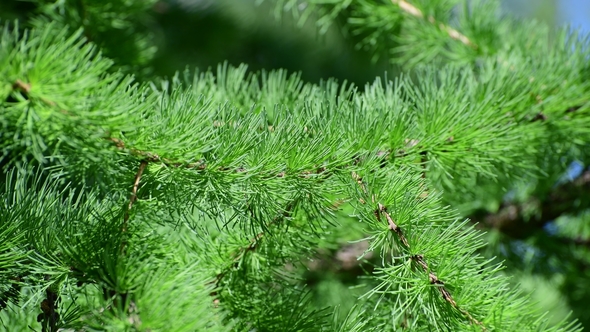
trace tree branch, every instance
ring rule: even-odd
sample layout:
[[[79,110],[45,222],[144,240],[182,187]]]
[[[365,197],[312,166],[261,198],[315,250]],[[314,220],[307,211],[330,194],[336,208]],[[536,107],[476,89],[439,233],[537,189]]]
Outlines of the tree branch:
[[[479,325],[483,331],[487,331],[482,322],[474,318],[467,310],[460,308],[450,293],[445,287],[445,283],[437,277],[437,276],[428,265],[423,255],[412,255],[411,260],[423,269],[423,271],[428,274],[430,284],[436,286],[444,300],[468,318],[471,323],[474,324]],[[390,230],[394,233],[405,248],[405,249],[409,251],[410,245],[402,230],[395,222],[388,212],[386,207],[380,203],[378,203],[378,207],[375,211],[375,215],[378,220],[381,221],[380,215],[384,215],[387,221]]]
[[[231,272],[231,269],[238,267],[238,263],[242,260],[247,253],[255,251],[259,245],[259,241],[265,236],[265,232],[260,232],[250,240],[249,244],[238,249],[232,256],[234,256],[232,264],[229,265],[219,273],[218,273],[213,281],[208,284],[215,284],[214,291],[209,294],[215,297],[213,302],[215,306],[218,306],[220,302],[217,297],[221,282],[225,276]],[[278,226],[280,223],[291,215],[297,203],[297,199],[296,199],[289,202],[282,213],[277,216],[268,224]]]
[[[504,203],[496,213],[488,213],[485,211],[477,211],[469,218],[473,221],[486,228],[495,229],[510,237],[522,239],[527,237],[542,228],[548,223],[553,221],[563,214],[574,214],[590,207],[590,171],[586,171],[573,181],[562,184],[558,186],[543,199],[533,197],[522,203]],[[526,211],[536,210],[535,214],[531,216]]]
[[[438,26],[441,30],[446,32],[451,38],[457,40],[466,45],[474,49],[479,47],[474,43],[467,37],[455,29],[443,23],[437,22],[433,16],[428,16],[427,20],[432,24]],[[403,11],[412,16],[422,19],[425,17],[421,10],[410,3],[404,0],[391,0],[391,2],[399,7]]]
[[[479,325],[483,331],[488,331],[482,322],[474,318],[467,310],[460,308],[448,290],[444,287],[445,283],[437,277],[437,276],[429,267],[423,255],[412,255],[411,260],[423,269],[423,271],[428,274],[430,284],[436,286],[444,300],[468,318],[469,321],[473,324]],[[382,222],[381,215],[384,215],[390,230],[394,233],[405,249],[409,252],[410,246],[409,242],[405,236],[403,231],[387,211],[387,207],[380,203],[377,203],[377,208],[374,212],[376,219],[380,222]],[[364,193],[368,196],[368,190],[366,184],[362,181],[362,177],[353,172],[352,176]],[[375,197],[372,196],[373,203],[375,203]],[[361,204],[365,204],[365,200],[361,200]]]

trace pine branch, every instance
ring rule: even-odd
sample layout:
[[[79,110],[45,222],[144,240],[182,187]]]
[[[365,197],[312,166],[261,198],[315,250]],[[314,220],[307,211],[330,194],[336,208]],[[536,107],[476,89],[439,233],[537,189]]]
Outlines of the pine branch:
[[[459,307],[449,291],[444,287],[445,283],[437,277],[436,273],[430,268],[426,262],[424,255],[411,255],[410,257],[411,261],[421,267],[423,271],[427,274],[430,284],[436,286],[441,294],[442,298],[454,308],[456,309],[469,319],[470,322],[480,326],[482,331],[487,331],[487,330],[483,323],[475,318],[467,311]],[[404,234],[403,230],[399,227],[387,211],[387,207],[377,201],[377,209],[375,209],[374,214],[378,222],[382,224],[381,215],[385,215],[389,230],[397,236],[398,241],[400,241],[402,245],[402,250],[406,252],[411,252],[411,247],[409,242]],[[353,178],[360,187],[362,191],[366,196],[369,192],[366,185],[358,174],[353,173]],[[375,204],[375,196],[372,196],[372,203]],[[366,203],[364,200],[361,200],[362,205]]]
[[[26,252],[27,266],[17,266],[34,275],[51,275],[51,280],[26,280],[28,289],[52,284],[62,301],[87,291],[73,288],[73,279],[98,285],[104,294],[89,293],[90,302],[77,304],[86,316],[74,315],[68,321],[82,320],[98,327],[127,326],[164,330],[206,330],[210,324],[221,330],[234,326],[238,329],[315,331],[326,326],[324,314],[309,304],[301,284],[288,274],[300,272],[286,267],[285,262],[302,263],[323,238],[334,237],[332,223],[345,222],[345,212],[333,219],[334,202],[347,209],[364,225],[371,244],[365,249],[389,255],[368,272],[367,292],[358,305],[371,307],[374,314],[359,309],[345,324],[377,329],[402,325],[408,328],[450,330],[577,330],[566,323],[549,327],[531,311],[533,307],[520,294],[509,290],[506,278],[477,253],[483,245],[479,233],[458,221],[458,214],[440,199],[439,194],[455,203],[476,193],[477,186],[499,180],[498,187],[540,170],[542,165],[530,165],[541,159],[543,146],[576,148],[590,141],[586,106],[562,116],[564,108],[586,105],[589,87],[578,71],[588,53],[579,49],[556,51],[555,59],[547,60],[537,54],[528,59],[517,53],[505,59],[484,59],[475,71],[471,66],[432,68],[420,73],[417,83],[405,78],[395,83],[375,83],[358,92],[355,87],[331,82],[320,85],[306,84],[281,72],[247,76],[245,68],[220,67],[217,76],[207,73],[161,83],[162,89],[147,84],[138,86],[114,74],[103,74],[109,63],[93,53],[91,44],[48,28],[23,39],[6,29],[1,42],[0,73],[11,73],[3,79],[1,124],[10,137],[23,137],[20,141],[1,140],[3,154],[52,166],[41,173],[67,183],[79,178],[106,184],[107,190],[98,196],[96,187],[83,183],[72,192],[60,192],[53,183],[49,194],[38,192],[21,179],[25,194],[12,201],[15,190],[8,188],[0,194],[5,202],[0,218],[11,225],[24,219],[23,240],[15,241],[15,250]],[[436,45],[445,45],[450,36],[460,47],[469,46],[437,17],[431,24],[446,35]],[[42,307],[49,323],[56,312],[65,317],[64,308],[49,300]],[[432,21],[412,14],[413,6],[403,1],[394,3],[416,19]],[[553,139],[575,133],[576,141],[557,143]],[[15,170],[27,171],[29,165],[7,164]],[[34,72],[22,63],[35,63]],[[482,49],[479,39],[468,40]],[[182,231],[193,221],[191,233]]]
[[[230,256],[236,257],[233,260],[233,264],[229,265],[222,271],[216,275],[215,280],[210,283],[215,285],[215,291],[211,293],[211,296],[217,296],[223,280],[223,278],[233,270],[239,267],[239,262],[243,260],[245,255],[256,250],[260,242],[265,235],[265,232],[260,232],[253,238],[252,238],[247,246],[241,247]],[[285,219],[290,217],[297,203],[297,199],[289,202],[282,213],[274,218],[270,224],[266,227],[278,227]],[[213,302],[217,307],[220,302],[218,298],[215,298]]]
[[[444,300],[468,318],[471,323],[481,326],[482,331],[487,331],[483,323],[472,317],[472,315],[467,311],[459,307],[448,290],[444,287],[445,283],[439,279],[426,262],[423,255],[412,255],[411,260],[422,268],[424,272],[428,274],[429,282],[438,288]],[[403,245],[405,250],[410,251],[410,244],[404,235],[402,230],[394,221],[387,211],[387,208],[380,203],[378,203],[378,209],[375,210],[375,216],[381,223],[381,214],[385,215],[389,228],[392,232],[396,234],[398,239]]]

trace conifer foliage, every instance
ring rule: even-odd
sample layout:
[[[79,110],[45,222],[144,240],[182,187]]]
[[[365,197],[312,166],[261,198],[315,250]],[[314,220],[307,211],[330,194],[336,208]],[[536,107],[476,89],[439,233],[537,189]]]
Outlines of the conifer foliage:
[[[590,142],[590,90],[587,42],[565,30],[552,35],[546,27],[499,15],[496,1],[386,1],[346,0],[274,1],[278,13],[316,24],[320,32],[344,16],[347,31],[361,40],[359,44],[403,67],[406,73],[391,81],[377,79],[364,87],[329,80],[314,85],[282,70],[249,72],[246,66],[220,65],[216,71],[188,70],[169,79],[155,78],[138,81],[129,74],[131,68],[141,68],[154,52],[141,28],[150,7],[145,1],[38,1],[38,13],[28,21],[3,21],[0,43],[0,137],[2,176],[0,198],[0,328],[9,331],[352,331],[580,331],[574,320],[550,321],[520,286],[512,284],[502,265],[486,253],[488,237],[467,218],[503,198],[509,189],[538,181],[537,192],[548,196],[571,160],[588,160],[585,148]],[[309,275],[322,270],[320,253],[337,249],[349,240],[362,246],[352,287],[334,290],[354,299],[351,305],[319,306],[313,297],[317,289]],[[134,34],[126,49],[119,49],[115,29]],[[482,217],[481,224],[497,227]]]

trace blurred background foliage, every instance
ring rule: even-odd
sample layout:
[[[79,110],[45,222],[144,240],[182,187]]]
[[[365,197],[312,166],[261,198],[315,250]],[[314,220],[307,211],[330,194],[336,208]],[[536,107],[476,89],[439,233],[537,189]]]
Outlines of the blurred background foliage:
[[[103,16],[92,13],[110,11],[109,0],[85,1],[79,0],[43,1],[1,0],[0,5],[0,19],[4,21],[17,19],[23,24],[36,25],[48,20],[59,21],[75,30],[84,26],[86,37],[101,46],[104,53],[118,64],[115,68],[134,74],[139,80],[147,80],[157,77],[169,77],[186,68],[205,70],[226,61],[231,65],[247,64],[251,71],[283,68],[290,72],[300,72],[304,81],[317,82],[330,78],[351,82],[359,86],[374,81],[375,77],[395,77],[401,70],[382,56],[375,60],[375,54],[357,47],[359,40],[335,24],[324,34],[320,34],[310,21],[300,28],[288,14],[277,20],[272,1],[246,0],[218,0],[116,1],[118,5],[133,6],[138,16],[130,20],[113,12],[110,24],[95,24],[107,29],[93,30],[93,20]],[[584,210],[563,214],[528,238],[514,238],[495,230],[488,232],[487,255],[505,261],[508,273],[514,276],[513,281],[531,292],[534,300],[539,301],[539,310],[549,310],[554,322],[563,319],[571,312],[586,328],[590,326],[590,211]],[[364,289],[349,289],[362,266],[346,266],[355,253],[364,250],[346,242],[364,237],[351,218],[339,245],[327,244],[319,253],[322,258],[311,266],[305,277],[314,290],[317,306],[340,304],[344,313],[352,304],[355,296],[364,293]],[[585,33],[590,32],[590,0],[503,0],[504,9],[527,20],[536,19],[555,27],[569,24]],[[573,181],[582,174],[587,165],[575,164],[567,176]],[[79,7],[68,15],[69,6],[84,6],[81,11]],[[515,199],[526,202],[526,186],[522,196]],[[51,15],[56,12],[66,12],[66,15]],[[580,199],[588,196],[587,190]]]
[[[131,20],[113,15],[109,30],[103,31],[92,31],[92,10],[101,11],[109,10],[108,4],[114,2],[105,0],[89,1],[52,1],[2,0],[0,4],[0,20],[20,19],[25,22],[33,14],[48,13],[58,7],[59,11],[67,11],[68,6],[84,6],[88,17],[77,15],[47,15],[48,20],[66,20],[65,24],[75,27],[83,26],[88,30],[86,36],[103,47],[103,51],[117,62],[130,65],[129,71],[141,77],[148,78],[153,75],[169,77],[186,68],[213,68],[225,61],[233,65],[248,64],[250,70],[286,69],[290,72],[301,72],[303,79],[310,82],[331,78],[354,83],[361,86],[387,73],[390,78],[399,73],[399,68],[391,66],[384,55],[373,61],[375,54],[358,48],[359,39],[334,25],[324,34],[320,34],[310,20],[300,28],[289,15],[284,15],[278,20],[273,1],[249,0],[206,0],[128,1],[118,0],[116,8],[121,4],[136,7],[137,16]],[[505,10],[527,19],[537,19],[555,27],[569,24],[583,31],[590,31],[590,2],[583,0],[502,0]]]

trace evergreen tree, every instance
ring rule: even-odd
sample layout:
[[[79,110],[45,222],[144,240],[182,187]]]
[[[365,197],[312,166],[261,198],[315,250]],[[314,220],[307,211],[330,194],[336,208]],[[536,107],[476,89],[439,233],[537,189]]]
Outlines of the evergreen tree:
[[[402,69],[393,80],[377,79],[363,87],[333,79],[311,84],[284,70],[248,71],[246,66],[219,65],[216,71],[189,69],[167,80],[151,74],[155,48],[152,11],[155,1],[35,1],[15,20],[2,21],[0,48],[1,203],[0,208],[0,328],[9,331],[389,331],[579,331],[588,321],[583,304],[590,296],[584,286],[590,272],[588,170],[570,179],[563,176],[570,165],[588,165],[590,136],[589,57],[588,41],[567,29],[552,31],[540,23],[521,21],[500,13],[497,1],[276,0],[262,5],[274,8],[278,18],[315,26],[323,34],[336,24],[362,48]],[[548,300],[555,309],[548,317],[540,300]],[[539,283],[547,275],[562,279]]]

